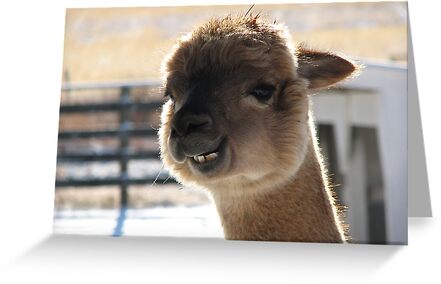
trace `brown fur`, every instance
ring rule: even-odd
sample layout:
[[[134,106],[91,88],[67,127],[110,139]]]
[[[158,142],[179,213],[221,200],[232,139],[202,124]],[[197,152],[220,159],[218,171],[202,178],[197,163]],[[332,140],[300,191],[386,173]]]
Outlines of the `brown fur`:
[[[318,149],[310,114],[308,93],[312,90],[329,86],[349,76],[355,69],[353,64],[333,54],[311,51],[301,48],[294,50],[290,45],[291,41],[285,28],[280,25],[268,24],[253,16],[229,17],[214,19],[179,40],[169,57],[164,61],[165,89],[170,98],[163,107],[159,134],[162,160],[173,176],[181,183],[206,189],[212,196],[217,207],[227,239],[289,241],[343,242],[345,238],[335,203],[327,183],[327,178]],[[201,172],[193,165],[191,157],[209,151],[225,143],[220,165],[210,172]],[[250,90],[261,84],[274,86],[274,93],[270,99],[263,102],[250,95]],[[194,117],[190,125],[194,131],[181,133],[176,130],[187,130],[188,116]]]

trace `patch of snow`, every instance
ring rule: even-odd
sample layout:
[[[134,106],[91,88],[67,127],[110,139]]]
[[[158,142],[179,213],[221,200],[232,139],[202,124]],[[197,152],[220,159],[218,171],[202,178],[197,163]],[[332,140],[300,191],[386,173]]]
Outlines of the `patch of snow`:
[[[128,209],[126,212],[126,217],[123,224],[122,233],[123,236],[158,236],[181,237],[208,237],[223,238],[223,234],[219,218],[213,205],[203,205],[205,206],[183,207],[185,206],[169,207],[158,207],[143,209]],[[56,210],[54,217],[54,234],[60,234],[101,235],[113,235],[119,216],[119,210]]]

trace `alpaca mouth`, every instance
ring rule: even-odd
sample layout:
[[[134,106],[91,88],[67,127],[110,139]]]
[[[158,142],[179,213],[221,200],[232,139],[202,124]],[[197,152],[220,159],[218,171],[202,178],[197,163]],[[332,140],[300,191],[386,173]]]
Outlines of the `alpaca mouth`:
[[[190,168],[197,174],[202,174],[205,176],[212,176],[220,172],[224,168],[226,168],[227,156],[228,158],[227,151],[227,140],[228,139],[224,138],[216,149],[209,152],[204,153],[193,156],[189,156],[189,160]]]
[[[201,155],[191,157],[197,162],[195,163],[204,163],[217,159],[219,152],[215,151],[217,152],[206,153]]]

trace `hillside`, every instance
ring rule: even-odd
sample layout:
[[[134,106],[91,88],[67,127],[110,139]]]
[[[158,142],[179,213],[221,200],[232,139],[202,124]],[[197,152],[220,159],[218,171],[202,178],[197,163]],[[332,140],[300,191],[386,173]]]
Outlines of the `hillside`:
[[[164,56],[171,48],[177,37],[192,30],[192,28],[212,17],[219,17],[229,13],[234,14],[244,13],[250,6],[199,6],[195,7],[123,8],[88,9],[68,9],[66,16],[66,24],[63,73],[63,80],[72,82],[91,81],[159,79],[160,64]],[[407,7],[404,2],[381,2],[377,3],[300,4],[282,5],[259,5],[253,8],[254,13],[260,12],[266,18],[272,21],[275,19],[287,25],[295,42],[306,42],[309,46],[320,49],[328,49],[357,58],[365,58],[383,61],[391,60],[406,61]]]

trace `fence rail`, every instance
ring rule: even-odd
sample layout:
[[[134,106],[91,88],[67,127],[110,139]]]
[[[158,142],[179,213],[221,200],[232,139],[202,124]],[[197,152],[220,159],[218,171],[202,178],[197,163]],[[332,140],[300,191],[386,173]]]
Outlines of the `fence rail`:
[[[59,108],[61,113],[67,113],[90,112],[115,111],[123,109],[129,109],[133,111],[152,111],[157,109],[161,107],[161,102],[150,102],[146,103],[140,102],[112,102],[110,103],[103,103],[87,104],[67,105],[63,105]]]
[[[159,154],[158,150],[135,151],[129,151],[129,142],[132,137],[140,137],[148,139],[156,139],[157,135],[157,131],[151,127],[137,127],[131,118],[132,114],[136,112],[142,112],[147,113],[159,110],[162,104],[160,101],[144,102],[134,101],[132,97],[133,89],[138,88],[142,88],[149,89],[158,87],[159,84],[152,82],[140,82],[118,82],[91,84],[66,84],[62,86],[61,92],[80,92],[86,90],[95,90],[118,89],[120,94],[119,100],[111,102],[80,104],[65,104],[60,106],[60,116],[73,113],[110,112],[118,113],[119,119],[119,123],[118,127],[112,129],[60,131],[58,135],[59,141],[63,141],[84,138],[117,138],[119,142],[118,150],[101,152],[73,152],[59,151],[57,157],[58,164],[71,163],[85,163],[96,162],[117,161],[120,167],[119,176],[113,177],[80,179],[76,178],[56,179],[56,187],[58,190],[68,187],[89,187],[107,185],[115,185],[120,187],[121,197],[121,208],[127,207],[127,188],[131,185],[176,183],[175,181],[167,176],[157,174],[152,176],[136,177],[130,177],[128,173],[128,164],[130,160],[159,160]]]
[[[113,185],[118,186],[139,185],[152,184],[150,185],[158,184],[162,184],[175,183],[174,179],[161,177],[155,178],[151,177],[141,178],[135,178],[113,177],[102,179],[97,178],[91,179],[76,179],[56,180],[56,187],[69,187],[73,186],[80,187],[106,186],[111,186]],[[125,206],[128,204],[123,204],[121,205]]]
[[[125,135],[133,137],[137,136],[138,137],[144,137],[142,136],[152,137],[156,136],[157,132],[151,128],[135,128],[120,126],[120,128],[118,129],[91,130],[79,131],[67,131],[59,132],[58,138],[61,139],[87,138],[96,138],[113,137],[117,137],[123,135]]]
[[[147,151],[145,152],[121,153],[117,152],[101,153],[61,153],[57,156],[57,160],[61,162],[82,162],[103,161],[111,161],[120,160],[126,157],[127,159],[132,160],[157,159],[159,159],[159,153],[156,151]]]

